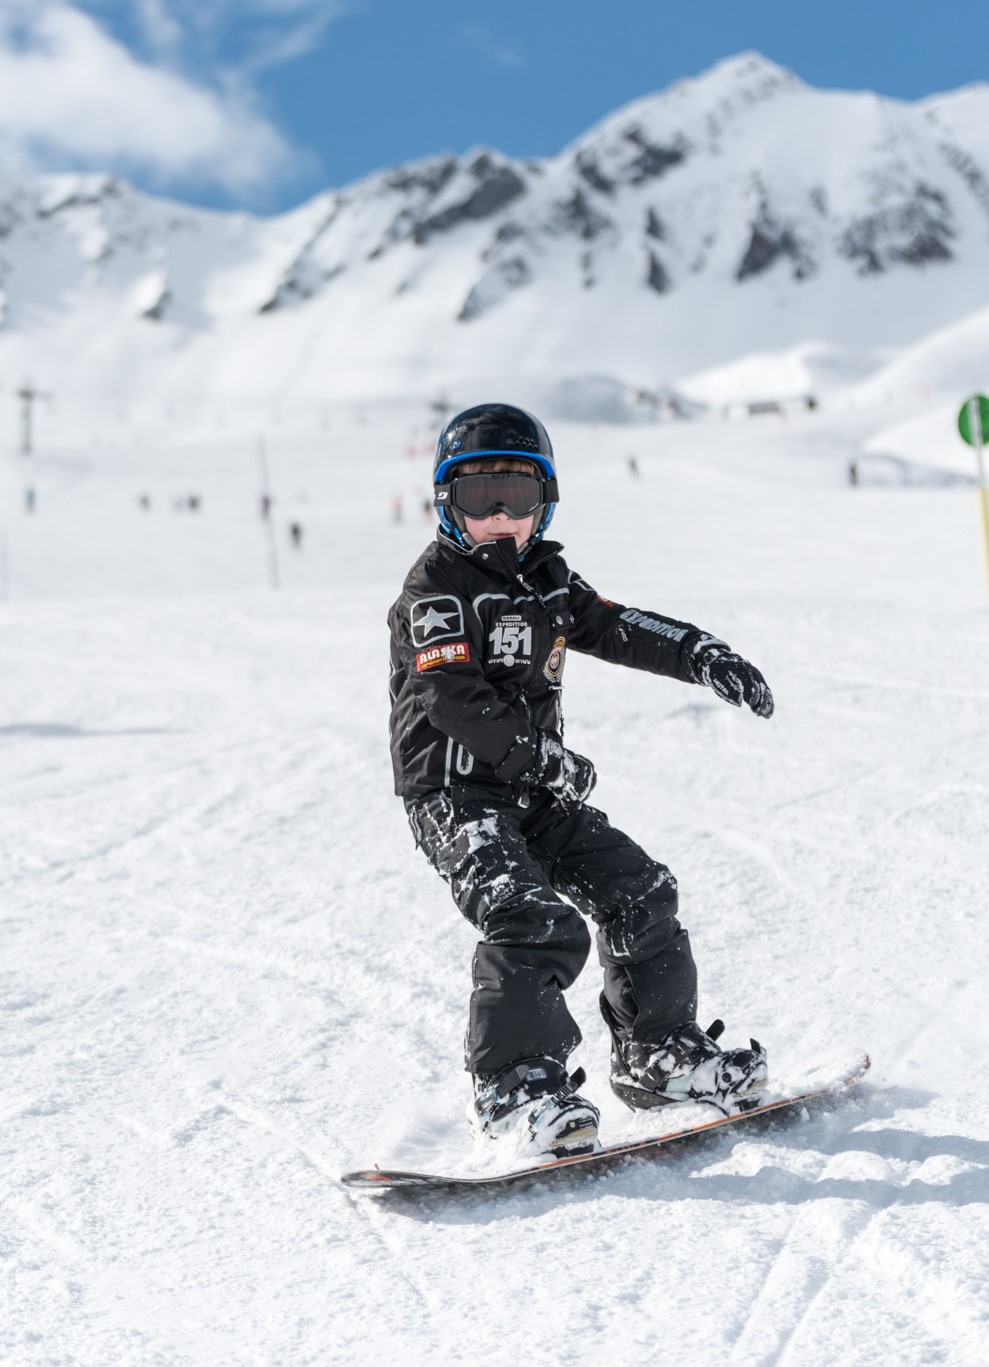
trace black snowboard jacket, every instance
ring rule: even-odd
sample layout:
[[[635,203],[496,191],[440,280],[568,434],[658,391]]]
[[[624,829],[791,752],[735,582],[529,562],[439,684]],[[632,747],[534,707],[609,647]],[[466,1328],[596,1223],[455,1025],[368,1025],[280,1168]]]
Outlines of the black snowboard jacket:
[[[699,682],[690,662],[697,645],[714,639],[691,624],[608,601],[568,568],[557,542],[538,542],[519,562],[514,540],[507,538],[465,550],[441,530],[413,566],[388,617],[391,634],[391,745],[396,793],[408,799],[459,782],[526,802],[539,729],[562,735],[561,681],[567,649],[692,683]]]

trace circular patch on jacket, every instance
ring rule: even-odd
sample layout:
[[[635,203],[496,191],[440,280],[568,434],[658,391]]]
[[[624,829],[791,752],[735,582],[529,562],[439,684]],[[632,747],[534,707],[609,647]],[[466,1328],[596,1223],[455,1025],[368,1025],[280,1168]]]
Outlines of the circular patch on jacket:
[[[556,638],[543,670],[544,676],[552,683],[559,683],[562,675],[565,659],[566,637],[561,635]]]

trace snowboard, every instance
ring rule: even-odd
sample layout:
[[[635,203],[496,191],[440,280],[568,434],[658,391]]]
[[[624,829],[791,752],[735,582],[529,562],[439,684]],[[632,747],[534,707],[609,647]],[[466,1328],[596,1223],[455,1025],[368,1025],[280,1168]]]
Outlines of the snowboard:
[[[872,1065],[869,1056],[865,1054],[841,1076],[817,1087],[809,1085],[735,1113],[698,1120],[693,1124],[603,1146],[592,1152],[558,1158],[552,1157],[500,1172],[456,1175],[404,1171],[375,1167],[343,1174],[339,1181],[352,1190],[366,1192],[480,1188],[503,1185],[576,1167],[604,1166],[629,1156],[657,1149],[661,1146],[791,1108],[816,1099],[838,1094],[861,1079]],[[709,1117],[712,1106],[696,1107]],[[674,1107],[659,1109],[658,1114],[667,1115]]]

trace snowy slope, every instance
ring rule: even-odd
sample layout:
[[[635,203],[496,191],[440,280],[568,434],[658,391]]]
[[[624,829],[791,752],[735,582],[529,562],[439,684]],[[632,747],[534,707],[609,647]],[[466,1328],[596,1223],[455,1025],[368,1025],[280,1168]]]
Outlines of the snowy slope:
[[[709,693],[573,657],[567,667],[568,738],[599,764],[597,802],[676,871],[701,973],[701,1015],[724,1014],[732,1038],[760,1037],[777,1075],[869,1048],[874,1071],[849,1103],[788,1126],[718,1136],[657,1159],[495,1195],[391,1205],[348,1197],[335,1177],[369,1161],[437,1164],[461,1153],[467,1085],[459,1057],[473,935],[413,846],[389,783],[384,613],[429,529],[411,502],[418,465],[404,450],[412,414],[334,417],[321,441],[271,441],[283,592],[266,591],[267,549],[256,506],[256,453],[234,444],[64,451],[47,465],[38,512],[10,523],[10,599],[0,603],[0,873],[4,1312],[0,1316],[0,1358],[16,1367],[374,1363],[578,1363],[982,1364],[989,1283],[989,1109],[978,1079],[988,952],[984,930],[989,759],[987,610],[974,496],[968,487],[847,488],[844,465],[862,438],[861,413],[829,412],[762,425],[709,422],[639,429],[556,425],[564,492],[556,526],[572,563],[610,597],[681,614],[721,633],[765,667],[779,704],[769,724],[721,705]],[[570,995],[586,1036],[579,1052],[610,1136],[634,1124],[606,1094],[607,1050],[592,963]],[[172,512],[168,497],[196,474],[210,479],[200,517]],[[303,509],[307,540],[292,553],[284,522]],[[142,479],[157,495],[147,515],[133,504]],[[404,521],[391,523],[391,492],[405,492]]]
[[[958,439],[957,420],[962,403],[975,394],[989,392],[989,309],[983,308],[922,340],[841,397],[845,405],[871,406],[877,414],[883,405],[896,416],[881,425],[865,445],[873,464],[896,462],[916,470],[934,470],[972,480],[978,479],[978,465],[973,451]]]
[[[592,376],[650,390],[748,353],[814,344],[863,355],[909,344],[984,302],[989,254],[989,88],[981,85],[909,105],[861,93],[814,90],[758,54],[744,54],[617,112],[551,159],[518,162],[488,148],[392,168],[323,195],[276,219],[209,213],[143,195],[108,176],[62,176],[0,186],[0,382],[8,393],[27,376],[58,397],[60,418],[77,429],[96,412],[140,406],[157,421],[218,413],[231,423],[274,403],[294,407],[468,386],[484,375],[538,398],[549,384]]]

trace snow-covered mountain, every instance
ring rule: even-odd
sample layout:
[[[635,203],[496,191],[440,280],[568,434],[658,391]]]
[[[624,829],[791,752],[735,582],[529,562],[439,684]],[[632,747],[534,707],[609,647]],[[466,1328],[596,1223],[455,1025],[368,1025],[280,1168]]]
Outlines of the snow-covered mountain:
[[[272,219],[208,212],[153,198],[107,176],[54,176],[0,184],[0,382],[7,391],[28,375],[69,402],[146,399],[161,406],[208,402],[319,402],[447,388],[456,395],[486,381],[534,385],[594,375],[650,390],[746,353],[816,341],[879,356],[950,322],[985,302],[989,265],[989,86],[980,85],[908,105],[871,94],[817,91],[759,55],[745,54],[618,111],[552,159],[519,162],[492,150],[441,156],[381,172]]]

